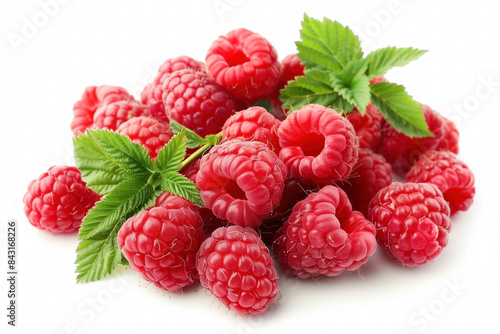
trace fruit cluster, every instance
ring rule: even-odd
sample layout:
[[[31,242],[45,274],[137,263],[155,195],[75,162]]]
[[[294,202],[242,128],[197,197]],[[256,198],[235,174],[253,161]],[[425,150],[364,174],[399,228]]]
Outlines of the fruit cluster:
[[[195,183],[204,206],[199,206],[179,196],[164,191],[153,205],[126,219],[117,235],[117,245],[132,268],[157,287],[169,291],[177,291],[198,281],[226,306],[237,313],[259,314],[277,299],[278,285],[273,256],[285,274],[302,278],[339,275],[345,271],[357,271],[374,253],[378,243],[382,249],[405,266],[420,266],[436,258],[447,244],[452,214],[469,209],[475,192],[473,174],[458,158],[458,131],[452,122],[425,105],[420,105],[432,136],[412,138],[392,127],[370,101],[364,115],[357,109],[347,114],[320,104],[308,104],[287,114],[279,98],[280,91],[291,80],[304,74],[306,67],[296,53],[279,61],[274,47],[260,35],[243,28],[232,31],[213,42],[203,63],[186,56],[168,59],[160,68],[154,81],[145,87],[139,103],[124,88],[112,86],[88,87],[75,105],[71,128],[75,136],[83,136],[88,129],[108,129],[129,137],[132,141],[144,146],[153,160],[174,135],[170,125],[174,121],[202,136],[217,135],[221,140],[198,158],[195,151],[187,151],[189,162],[180,172]],[[34,226],[57,233],[77,231],[86,212],[102,197],[85,186],[76,167],[54,167],[30,184],[24,199],[26,216]],[[393,173],[406,177],[406,183],[393,182]],[[270,110],[257,106],[262,99],[269,101]],[[383,76],[372,81],[385,82]]]

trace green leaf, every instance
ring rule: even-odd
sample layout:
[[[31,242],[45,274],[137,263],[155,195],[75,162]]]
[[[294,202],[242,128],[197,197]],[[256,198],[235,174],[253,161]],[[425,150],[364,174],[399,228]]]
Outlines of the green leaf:
[[[140,175],[149,174],[156,169],[155,168],[154,164],[145,148],[142,145],[132,142],[129,137],[107,130],[97,129],[95,130],[87,130],[88,134],[102,150],[106,159],[112,161],[128,174],[133,175]]]
[[[301,41],[296,42],[299,57],[307,68],[311,69],[317,67],[337,72],[346,66],[350,61],[362,58],[363,55],[358,37],[347,27],[342,26],[340,23],[332,21],[326,18],[322,22],[304,15],[304,19],[302,23],[301,37]]]
[[[365,72],[368,65],[366,59],[358,59],[360,60],[355,60],[348,63],[340,73],[331,73],[332,83],[333,88],[346,100],[357,108],[363,116],[370,101],[370,84]]]
[[[119,185],[110,193],[104,197],[101,201],[97,202],[94,208],[90,210],[85,218],[79,231],[79,239],[81,240],[106,235],[110,228],[114,226],[116,222],[125,217],[127,218],[133,213],[144,207],[145,203],[150,202],[153,192],[153,187],[148,183],[148,179],[132,178],[124,181]]]
[[[186,153],[186,144],[188,140],[185,135],[185,128],[182,128],[175,136],[171,138],[169,142],[161,149],[157,156],[155,163],[161,173],[175,172],[179,170]]]
[[[420,105],[413,100],[411,96],[407,94],[404,87],[393,83],[385,82],[382,82],[371,85],[371,100],[383,115],[385,119],[389,121],[393,127],[411,137],[421,137],[434,136],[429,130]]]
[[[85,135],[81,135],[73,138],[74,148],[74,152],[76,164],[81,173],[82,178],[90,189],[102,195],[107,194],[126,178],[127,172],[122,166],[109,159],[105,153],[92,137]]]
[[[334,108],[342,112],[347,112],[352,110],[352,105],[340,95],[338,93],[332,86],[332,79],[328,70],[312,69],[306,71],[305,76],[296,77],[294,81],[289,81],[287,86],[280,91],[280,99],[282,100],[284,109],[298,110],[303,106],[307,104],[313,103]]]
[[[417,59],[428,51],[424,50],[421,50],[409,47],[407,48],[385,47],[372,52],[367,56],[368,62],[369,60],[368,75],[369,79],[382,76],[390,69],[397,66],[405,66],[410,62]]]
[[[193,182],[184,176],[176,172],[174,173],[169,173],[165,175],[162,184],[162,188],[167,191],[175,195],[183,197],[196,204],[202,206],[204,205],[201,199],[199,190]]]
[[[117,264],[123,263],[121,253],[117,246],[116,237],[119,229],[128,217],[132,216],[148,206],[154,201],[154,192],[152,187],[145,180],[135,179],[130,179],[124,181],[100,201],[96,205],[85,217],[79,233],[80,244],[77,248],[76,271],[78,273],[77,282],[84,282],[95,281],[100,279],[114,270]]]
[[[173,120],[170,120],[170,129],[176,134],[180,132],[180,131],[184,129],[185,133],[185,135],[187,138],[186,148],[197,148],[206,144],[207,142],[206,140],[197,134],[193,131],[185,127],[179,123]]]

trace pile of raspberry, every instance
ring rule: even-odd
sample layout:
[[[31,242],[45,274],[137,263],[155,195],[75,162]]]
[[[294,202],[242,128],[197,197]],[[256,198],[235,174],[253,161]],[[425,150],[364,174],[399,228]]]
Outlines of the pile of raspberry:
[[[458,157],[459,132],[453,123],[426,105],[421,107],[433,137],[411,138],[399,132],[386,122],[374,104],[369,105],[364,116],[357,109],[348,114],[321,105],[309,104],[287,114],[279,100],[279,92],[289,80],[304,74],[305,67],[295,53],[279,61],[276,50],[265,38],[247,29],[238,29],[218,38],[210,47],[204,63],[186,56],[168,59],[160,67],[154,81],[145,87],[138,101],[122,87],[104,85],[88,87],[75,105],[71,129],[76,137],[90,129],[108,129],[126,135],[146,148],[153,160],[173,135],[168,125],[174,120],[202,136],[223,132],[221,141],[181,171],[198,186],[204,206],[200,207],[184,199],[165,192],[156,199],[156,204],[128,219],[118,233],[117,244],[132,268],[160,289],[175,291],[199,282],[229,309],[241,314],[258,314],[268,309],[278,297],[278,271],[301,278],[314,278],[339,275],[346,271],[358,271],[376,251],[377,245],[404,267],[421,266],[435,259],[447,244],[451,225],[451,216],[470,207],[475,193],[473,173]],[[59,166],[52,168],[30,184],[24,199],[26,216],[34,226],[57,233],[77,231],[85,214],[101,197],[87,188],[75,167]],[[271,101],[272,111],[254,105],[262,100]],[[406,182],[393,182],[393,174],[399,178],[406,177]]]

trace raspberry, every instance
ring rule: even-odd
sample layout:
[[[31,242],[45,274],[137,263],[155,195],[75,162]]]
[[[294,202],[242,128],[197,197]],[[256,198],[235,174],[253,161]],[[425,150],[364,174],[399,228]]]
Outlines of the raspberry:
[[[283,164],[274,153],[263,142],[251,141],[231,140],[215,146],[202,158],[199,171],[196,177],[196,183],[205,206],[212,210],[217,217],[237,225],[248,227],[256,227],[260,225],[263,218],[267,217],[272,210],[278,203],[282,195],[286,172]]]
[[[341,187],[347,194],[354,210],[360,211],[367,217],[368,203],[378,191],[392,183],[392,170],[390,166],[381,155],[377,154],[370,150],[366,149],[360,149],[359,151],[358,160],[347,182],[342,183]]]
[[[50,231],[56,233],[69,233],[77,231],[81,225],[82,220],[93,206],[99,200],[100,196],[88,188],[82,179],[80,172],[76,167],[64,166],[52,166],[38,178],[30,182],[27,188],[27,192],[24,196],[23,200],[24,204],[24,211],[30,223],[37,228]]]
[[[375,106],[370,102],[363,117],[357,109],[347,115],[347,119],[351,122],[356,133],[359,138],[359,148],[368,148],[377,151],[380,145],[381,139],[381,131],[383,120],[383,116]]]
[[[282,69],[280,77],[280,82],[279,86],[284,87],[288,81],[296,79],[295,77],[304,75],[305,66],[301,61],[297,54],[288,54],[281,62]]]
[[[317,192],[311,194],[295,205],[289,219],[275,235],[273,247],[277,259],[286,274],[296,276],[301,278],[316,277],[321,275],[334,276],[341,274],[344,270],[353,271],[359,269],[376,250],[375,229],[372,223],[366,219],[360,212],[352,211],[351,206],[346,194],[338,187],[327,185]]]
[[[444,136],[443,119],[436,111],[425,105],[421,105],[429,129],[435,137],[411,138],[393,128],[389,123],[385,123],[382,130],[382,143],[380,152],[391,165],[394,172],[400,175],[404,175],[419,158],[424,153],[428,150],[435,149]]]
[[[260,239],[255,231],[250,228],[244,228],[240,226],[220,227],[213,232],[211,237],[207,238],[202,244],[197,256],[197,267],[201,283],[205,287],[228,308],[239,314],[258,314],[264,312],[276,299],[278,291],[277,274],[268,250]]]
[[[198,213],[185,203],[174,198],[170,198],[170,203],[165,203],[160,207],[153,207],[142,211],[138,214],[128,219],[119,230],[117,238],[118,246],[129,263],[131,268],[140,273],[143,278],[159,288],[169,291],[177,291],[195,282],[198,278],[196,267],[196,254],[204,239],[204,235],[201,226],[201,218]]]
[[[151,159],[155,159],[159,152],[164,146],[173,136],[173,134],[169,127],[162,123],[154,119],[146,117],[134,117],[119,126],[117,132],[130,138],[134,142],[144,146],[149,153]]]
[[[141,93],[141,102],[145,105],[149,107],[154,118],[163,120],[168,119],[165,112],[165,109],[162,98],[163,91],[161,85],[157,85],[152,83],[146,85]]]
[[[436,258],[448,243],[448,234],[451,228],[450,209],[440,190],[435,185],[428,183],[403,183],[395,182],[377,193],[370,203],[368,211],[368,218],[374,223],[377,233],[377,240],[384,251],[398,260],[405,266],[420,266]]]
[[[441,150],[450,151],[458,155],[459,149],[459,132],[454,123],[450,120],[442,116],[444,124],[444,135],[437,145],[436,150]]]
[[[73,107],[73,119],[71,123],[71,130],[74,135],[78,135],[78,131],[84,133],[87,128],[91,128],[93,124],[93,118],[95,113],[98,108],[113,102],[134,100],[134,97],[127,92],[124,88],[116,86],[103,85],[101,86],[91,86],[87,87],[82,95],[81,100],[77,101]]]
[[[223,88],[217,85],[207,74],[188,69],[174,72],[165,79],[162,87],[163,93],[163,101],[165,106],[166,114],[172,119],[192,130],[202,137],[220,132],[224,123],[231,115],[236,108],[236,103],[233,99]]]
[[[134,117],[145,116],[150,115],[150,110],[133,99],[132,101],[118,101],[99,107],[96,111],[93,118],[93,128],[116,130],[121,124]]]
[[[265,96],[273,91],[277,85],[280,74],[281,66],[277,57],[277,53],[273,46],[264,38],[258,34],[244,28],[240,28],[229,32],[226,36],[222,36],[213,42],[206,55],[206,64],[209,75],[214,78],[215,82],[222,86],[236,98],[248,101],[254,101]]]
[[[427,151],[415,164],[406,176],[407,182],[428,182],[437,186],[443,194],[445,200],[449,203],[451,215],[455,214],[458,211],[466,211],[472,204],[475,192],[474,181],[474,176],[468,167],[462,162],[457,157],[453,152],[447,151]]]
[[[357,141],[355,132],[350,122],[332,109],[319,105],[311,104],[305,106],[298,110],[294,111],[282,122],[278,132],[282,149],[279,155],[286,167],[289,175],[296,177],[306,182],[313,182],[317,184],[329,184],[348,177],[357,159],[358,151]]]
[[[159,68],[158,72],[154,80],[154,84],[158,85],[162,85],[166,78],[173,72],[185,69],[191,69],[198,72],[205,72],[205,66],[203,63],[188,56],[180,56],[173,58],[167,59]]]
[[[267,144],[269,148],[278,154],[280,149],[278,136],[277,132],[281,122],[261,107],[250,107],[250,108],[240,111],[233,115],[224,123],[222,141],[233,140],[231,139],[252,140],[259,141]]]
[[[191,69],[197,71],[204,72],[204,64],[187,56],[179,56],[179,57],[167,59],[160,67],[153,83],[146,85],[141,94],[141,99],[142,103],[149,106],[152,112],[154,118],[156,118],[163,122],[166,117],[165,110],[162,98],[163,91],[162,87],[163,83],[168,76],[175,71],[186,69]]]
[[[284,120],[286,117],[286,112],[283,108],[283,104],[279,97],[281,88],[282,89],[287,85],[288,81],[294,80],[295,77],[304,75],[305,68],[297,54],[290,54],[285,57],[281,62],[281,71],[277,86],[272,93],[265,97],[270,100],[272,112],[275,117],[280,120]]]

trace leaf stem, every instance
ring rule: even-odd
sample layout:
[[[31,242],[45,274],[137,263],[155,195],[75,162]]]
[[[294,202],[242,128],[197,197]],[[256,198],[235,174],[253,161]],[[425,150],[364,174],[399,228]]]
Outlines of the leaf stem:
[[[187,158],[182,162],[180,170],[181,170],[201,155],[206,150],[212,146],[212,144],[208,142],[199,148]],[[219,143],[222,137],[222,131],[221,131],[214,136],[218,139],[217,140],[216,144]]]

